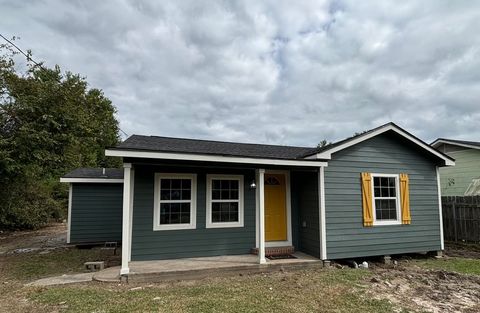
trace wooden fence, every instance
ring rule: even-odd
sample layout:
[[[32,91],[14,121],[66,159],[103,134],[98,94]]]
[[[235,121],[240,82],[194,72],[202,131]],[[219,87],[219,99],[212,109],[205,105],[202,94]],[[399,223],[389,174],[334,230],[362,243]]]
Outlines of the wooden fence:
[[[444,230],[444,239],[451,241],[462,241],[480,243],[480,196],[443,196],[442,201],[443,224]]]

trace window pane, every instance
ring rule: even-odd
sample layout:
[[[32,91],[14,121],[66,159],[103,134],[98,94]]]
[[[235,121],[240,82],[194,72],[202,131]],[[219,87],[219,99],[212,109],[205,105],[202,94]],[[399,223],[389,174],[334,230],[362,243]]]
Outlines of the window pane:
[[[396,189],[397,188],[393,187],[388,188],[390,189],[390,193],[389,191],[390,197],[396,197]]]
[[[161,189],[170,189],[170,179],[161,179]]]
[[[239,199],[239,194],[238,190],[231,190],[230,193],[230,199]]]
[[[395,220],[397,219],[396,206],[396,200],[394,199],[376,199],[375,201],[376,213],[376,219],[379,220]]]
[[[381,197],[389,197],[389,189],[387,187],[383,187],[382,185],[381,192]]]
[[[167,224],[171,224],[190,223],[190,203],[161,203],[160,208],[160,224],[164,225]]]
[[[184,200],[191,200],[191,190],[187,189],[188,190],[183,190],[183,188],[181,194],[182,192],[181,199]]]
[[[181,200],[181,190],[172,190],[171,193],[171,200]]]
[[[396,178],[392,177],[387,178],[389,179],[389,187],[394,187],[395,185],[395,179]]]
[[[161,191],[160,199],[163,200],[170,200],[170,191],[171,190],[162,188]]]
[[[222,181],[218,180],[214,180],[213,179],[212,184],[213,189],[219,189],[221,188],[220,183]]]
[[[220,198],[220,190],[212,190],[212,199],[217,200],[221,199]]]
[[[181,179],[172,179],[171,182],[171,188],[174,189],[181,189]]]
[[[239,215],[238,202],[213,202],[212,205],[212,223],[219,222],[239,222]]]
[[[191,180],[189,179],[182,179],[181,184],[181,188],[184,189],[191,189]]]
[[[222,189],[221,194],[221,199],[230,199],[229,192],[228,188],[227,190]]]
[[[239,187],[238,180],[231,180],[230,183],[230,188],[233,189],[238,189]]]
[[[378,177],[374,177],[374,187],[380,187],[380,178]]]

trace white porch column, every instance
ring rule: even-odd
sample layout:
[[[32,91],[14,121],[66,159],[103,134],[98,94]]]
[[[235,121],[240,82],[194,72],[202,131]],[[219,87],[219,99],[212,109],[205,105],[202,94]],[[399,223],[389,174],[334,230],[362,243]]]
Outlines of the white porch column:
[[[133,171],[131,163],[124,163],[124,175],[123,198],[122,237],[122,263],[120,273],[120,275],[125,275],[129,273],[129,263],[131,255],[131,231],[132,225],[133,191]]]
[[[258,260],[259,264],[266,264],[265,253],[265,212],[264,189],[264,177],[265,169],[257,169],[257,196],[259,209],[258,220],[259,221],[258,225],[259,230],[258,232],[259,236],[258,241],[259,241],[258,250]]]
[[[72,206],[73,188],[73,184],[71,183],[69,183],[69,193],[68,206],[67,225],[67,244],[69,244],[71,240],[71,222]]]
[[[319,223],[320,227],[319,231],[320,235],[320,256],[321,260],[327,260],[326,237],[326,225],[325,202],[325,194],[324,171],[324,166],[320,166],[318,174],[318,185],[319,189],[318,193],[319,197]]]

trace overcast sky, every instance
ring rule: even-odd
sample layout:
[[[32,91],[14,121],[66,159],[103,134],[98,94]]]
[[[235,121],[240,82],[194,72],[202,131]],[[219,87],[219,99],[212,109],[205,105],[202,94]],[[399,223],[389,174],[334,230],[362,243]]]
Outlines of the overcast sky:
[[[390,121],[394,122],[427,141],[442,137],[480,141],[480,4],[475,1],[277,1],[96,1],[0,1],[0,33],[7,37],[19,36],[18,45],[25,49],[32,49],[35,59],[85,76],[92,87],[101,88],[117,107],[121,128],[128,133],[236,141],[315,146],[322,139],[337,140]]]

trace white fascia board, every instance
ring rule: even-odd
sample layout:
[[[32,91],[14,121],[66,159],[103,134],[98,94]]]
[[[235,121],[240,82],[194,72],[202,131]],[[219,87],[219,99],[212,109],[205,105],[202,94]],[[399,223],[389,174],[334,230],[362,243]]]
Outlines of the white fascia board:
[[[444,161],[446,166],[454,166],[455,162],[447,158],[438,151],[432,147],[422,142],[416,138],[396,127],[392,125],[386,125],[386,126],[372,132],[348,141],[343,144],[322,152],[316,154],[316,159],[331,159],[331,155],[336,152],[357,144],[391,130],[397,133],[411,141],[426,150],[440,158]]]
[[[125,181],[122,179],[118,179],[98,178],[60,178],[60,182],[65,183],[122,183]]]
[[[106,156],[125,157],[137,158],[160,159],[194,161],[219,162],[229,163],[252,164],[279,165],[277,166],[297,166],[314,167],[327,166],[327,162],[316,161],[290,160],[271,159],[261,158],[236,157],[224,156],[220,156],[197,154],[169,153],[161,152],[140,151],[118,150],[111,150],[108,149],[104,151]]]
[[[437,140],[431,144],[431,146],[436,148],[437,147],[441,144],[446,144],[458,146],[474,149],[480,150],[480,147],[467,144],[459,143],[446,140],[440,139],[442,140]]]

